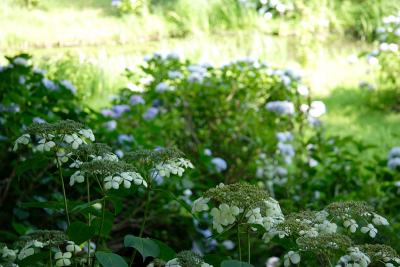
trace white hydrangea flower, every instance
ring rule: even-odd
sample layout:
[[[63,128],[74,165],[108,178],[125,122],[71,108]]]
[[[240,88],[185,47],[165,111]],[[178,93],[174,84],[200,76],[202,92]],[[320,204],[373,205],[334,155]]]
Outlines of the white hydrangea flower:
[[[48,141],[44,138],[42,139],[38,142],[39,144],[40,145],[36,146],[36,149],[41,152],[45,152],[44,151],[48,152],[52,149],[51,148],[55,147],[55,142],[51,141]]]
[[[34,253],[34,249],[30,247],[25,247],[22,249],[21,250],[18,255],[18,260],[22,260],[28,257],[33,255]]]
[[[72,253],[70,252],[61,253],[63,252],[57,252],[54,257],[54,258],[56,261],[56,266],[60,267],[65,266],[69,266],[71,265],[71,261]]]
[[[329,222],[331,221],[325,220],[322,224],[318,224],[318,229],[320,233],[331,234],[336,233],[337,229],[337,225],[334,223]]]
[[[76,183],[83,183],[85,178],[82,173],[81,171],[76,171],[70,178],[70,186],[72,186]]]
[[[325,104],[321,101],[313,101],[310,106],[310,108],[308,111],[310,116],[315,118],[319,118],[320,117],[326,113],[326,108]]]
[[[358,226],[357,222],[353,219],[348,219],[343,222],[343,226],[346,228],[348,228],[351,233],[355,233],[358,227]]]
[[[178,158],[178,164],[184,168],[189,168],[193,169],[194,167],[194,165],[188,160],[184,158]]]
[[[240,214],[240,209],[236,206],[232,206],[231,208],[228,204],[223,203],[219,205],[219,208],[213,208],[210,213],[212,215],[213,219],[213,228],[217,230],[218,234],[219,233],[223,232],[223,226],[226,226],[231,224],[235,222],[236,220],[236,215]]]
[[[378,230],[373,226],[375,225],[369,224],[365,227],[361,227],[361,229],[360,229],[362,233],[368,233],[371,238],[375,238],[375,237],[378,232]]]
[[[165,267],[182,267],[179,263],[177,258],[175,258],[170,260],[166,263]]]
[[[248,218],[248,221],[246,221],[250,224],[258,224],[262,225],[263,223],[263,218],[261,214],[261,211],[259,207],[253,209],[248,211],[245,215],[246,218]]]
[[[120,176],[116,175],[117,176],[108,176],[104,178],[104,182],[105,182],[104,186],[106,190],[108,190],[112,188],[117,189],[119,189],[119,187],[123,180]]]
[[[29,243],[29,244],[35,246],[33,247],[42,248],[45,246],[45,243],[42,242],[37,240],[34,240]]]
[[[6,258],[12,261],[14,261],[15,260],[17,256],[18,250],[13,250],[6,247],[8,246],[4,246],[0,251],[2,258]]]
[[[300,263],[301,258],[299,254],[298,253],[293,251],[289,251],[284,257],[284,266],[287,267],[291,265],[292,264],[296,264]]]
[[[95,137],[91,129],[82,129],[78,132],[82,135],[92,141],[95,141]]]
[[[309,237],[316,237],[320,234],[319,233],[316,228],[311,228],[307,230],[302,230],[298,233],[302,236]]]
[[[71,145],[73,149],[77,149],[83,142],[83,140],[75,133],[74,133],[70,135],[65,135],[64,137],[64,141]]]
[[[83,162],[79,160],[76,160],[68,166],[71,168],[79,168],[83,163]]]
[[[68,252],[75,253],[73,254],[79,253],[82,249],[72,241],[68,241],[67,243],[66,250]]]
[[[323,222],[328,218],[329,214],[327,211],[324,210],[317,212],[315,215],[316,220],[319,222]]]
[[[120,175],[123,180],[123,184],[126,189],[127,187],[127,189],[131,187],[131,183],[133,182],[137,185],[143,185],[146,187],[147,187],[147,183],[146,182],[140,174],[135,172],[124,172],[120,174]]]
[[[359,250],[360,249],[356,247],[352,247],[348,249],[349,253],[348,255],[345,255],[340,258],[338,263],[335,267],[341,267],[343,263],[345,267],[367,267],[371,262],[370,258],[365,254]]]
[[[207,203],[209,202],[210,198],[205,198],[201,197],[196,200],[195,200],[193,204],[192,211],[193,213],[198,212],[205,211],[209,210],[209,207]]]
[[[29,144],[30,140],[30,135],[28,134],[23,134],[23,135],[16,139],[13,149],[13,151],[16,151],[18,149],[18,145],[21,144],[25,145]]]
[[[300,95],[304,96],[308,96],[309,95],[309,91],[308,87],[304,85],[300,85],[299,87],[298,85],[297,91]]]
[[[373,224],[378,225],[376,226],[381,225],[389,225],[389,223],[387,219],[382,216],[379,215],[375,213],[373,213],[373,217],[374,216],[372,220]]]
[[[61,163],[65,163],[69,160],[68,156],[70,155],[68,154],[66,154],[65,151],[64,152],[61,148],[60,150],[58,150],[56,154],[57,154],[58,161]]]
[[[193,164],[190,161],[183,158],[179,158],[176,160],[170,160],[164,163],[159,164],[155,167],[156,173],[162,177],[168,177],[172,174],[180,176],[182,176],[184,171],[185,171],[185,168],[194,168]]]

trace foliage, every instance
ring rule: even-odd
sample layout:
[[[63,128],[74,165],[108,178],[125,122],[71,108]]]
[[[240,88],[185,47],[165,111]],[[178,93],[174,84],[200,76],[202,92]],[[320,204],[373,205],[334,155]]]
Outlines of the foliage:
[[[13,67],[4,66],[0,75],[4,75],[4,107],[16,103],[21,107],[35,105],[35,110],[26,108],[23,113],[5,113],[4,125],[11,129],[3,149],[12,155],[1,163],[24,175],[36,175],[36,180],[13,180],[2,217],[5,221],[1,249],[1,265],[17,263],[21,266],[40,266],[44,264],[88,266],[107,265],[126,266],[225,266],[229,264],[240,266],[260,266],[278,256],[285,267],[300,263],[309,266],[333,265],[344,266],[382,263],[397,265],[399,217],[396,211],[399,204],[397,187],[399,159],[398,148],[393,148],[388,157],[364,157],[373,147],[351,138],[341,138],[328,135],[320,118],[327,112],[324,103],[312,99],[299,74],[293,70],[276,68],[256,60],[240,60],[218,67],[207,64],[195,64],[174,54],[153,54],[136,70],[126,70],[130,82],[100,114],[81,112],[80,103],[68,83],[49,80],[34,71],[25,55],[10,59]],[[21,196],[19,185],[24,183],[30,186]],[[38,110],[45,120],[32,120]],[[12,202],[13,196],[19,196],[19,201]],[[10,221],[5,216],[14,214]],[[22,75],[27,79],[19,83]]]

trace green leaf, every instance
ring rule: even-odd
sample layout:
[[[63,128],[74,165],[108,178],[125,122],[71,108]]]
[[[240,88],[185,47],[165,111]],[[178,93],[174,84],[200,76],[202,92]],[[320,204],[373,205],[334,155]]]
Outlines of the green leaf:
[[[28,257],[27,257],[18,263],[18,266],[23,267],[27,267],[38,266],[38,263],[41,263],[46,262],[46,258],[47,260],[49,256],[48,252],[36,252],[36,253]]]
[[[164,243],[158,240],[152,239],[158,246],[160,251],[159,255],[157,256],[158,258],[163,260],[168,261],[174,258],[175,258],[176,253],[174,250]]]
[[[222,261],[223,261],[227,258],[219,254],[208,254],[203,257],[204,261],[205,262],[213,266],[220,266]]]
[[[100,236],[104,237],[108,237],[111,232],[114,220],[114,214],[108,211],[105,211],[104,218],[104,222],[102,216],[100,217],[95,218],[92,222],[92,226]],[[102,224],[102,220],[103,222],[103,227]],[[101,231],[100,233],[100,229],[101,227]]]
[[[128,265],[122,257],[114,253],[108,252],[102,252],[100,251],[95,253],[96,257],[100,264],[104,267],[128,267]]]
[[[22,203],[21,202],[20,207],[25,208],[39,208],[58,209],[63,209],[64,207],[64,203],[62,202],[49,201],[45,202],[28,202]]]
[[[160,253],[160,249],[157,243],[154,241],[150,239],[146,238],[141,238],[130,235],[126,235],[124,239],[124,243],[125,247],[132,247],[138,250],[139,252],[142,256],[143,260],[149,256],[154,257],[158,257]]]
[[[254,267],[253,265],[243,262],[235,260],[225,260],[221,263],[221,267]]]
[[[95,232],[94,228],[89,226],[82,222],[78,221],[74,222],[68,227],[67,232],[68,237],[77,244],[80,244],[88,240],[92,237],[94,236]]]

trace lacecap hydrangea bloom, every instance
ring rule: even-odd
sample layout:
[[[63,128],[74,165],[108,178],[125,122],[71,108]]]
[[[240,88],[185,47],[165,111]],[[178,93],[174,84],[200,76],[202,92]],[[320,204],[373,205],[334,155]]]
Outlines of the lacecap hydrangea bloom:
[[[204,261],[201,256],[191,251],[183,251],[179,253],[178,253],[175,258],[169,261],[165,264],[165,267],[213,267],[213,266],[206,263]]]
[[[221,184],[215,188],[207,190],[199,199],[195,200],[192,209],[192,213],[206,211],[210,210],[213,222],[213,227],[218,233],[222,233],[226,229],[237,223],[252,225],[259,225],[268,231],[277,224],[282,222],[284,218],[278,202],[269,196],[266,191],[255,186],[242,183],[227,185]],[[209,204],[215,206],[210,209]]]
[[[45,152],[49,152],[55,149],[59,150],[62,149],[71,149],[76,150],[82,145],[95,140],[95,137],[91,129],[86,128],[80,123],[68,120],[51,123],[42,122],[40,123],[34,123],[28,127],[25,134],[16,139],[14,146],[14,151],[18,149],[20,145],[27,145],[37,139],[37,145],[32,146],[34,151]]]

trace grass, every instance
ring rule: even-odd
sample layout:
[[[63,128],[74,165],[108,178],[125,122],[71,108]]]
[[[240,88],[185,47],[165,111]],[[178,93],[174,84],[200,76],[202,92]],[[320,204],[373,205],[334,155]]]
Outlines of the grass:
[[[366,99],[366,92],[358,88],[346,88],[338,87],[322,100],[327,104],[328,114],[325,120],[328,129],[330,133],[340,135],[350,135],[355,138],[360,139],[368,143],[378,145],[378,150],[384,154],[388,152],[392,146],[399,146],[400,120],[400,113],[386,112],[379,110],[375,110],[370,108]]]
[[[39,7],[32,10],[16,5],[14,0],[2,0],[0,6],[0,56],[26,51],[34,55],[36,62],[49,68],[49,75],[67,78],[75,82],[88,104],[97,109],[108,103],[108,97],[127,82],[121,75],[125,68],[140,63],[144,54],[160,51],[176,51],[193,60],[221,64],[231,60],[247,57],[259,58],[279,67],[292,67],[304,69],[305,79],[311,86],[313,95],[327,103],[328,111],[325,119],[329,132],[354,136],[373,143],[382,144],[382,151],[397,143],[400,118],[398,114],[373,110],[366,105],[363,93],[357,87],[359,81],[367,79],[365,63],[361,62],[351,65],[347,61],[348,56],[371,48],[371,44],[347,38],[346,33],[367,40],[385,13],[394,11],[399,4],[394,0],[364,0],[362,4],[352,0],[336,1],[323,0],[319,1],[310,0],[301,10],[301,19],[265,21],[256,16],[254,12],[245,12],[232,3],[236,0],[196,0],[152,1],[152,5],[144,5],[136,15],[117,16],[110,8],[110,0],[41,0]],[[65,58],[68,53],[73,56]],[[330,24],[324,25],[328,19]]]

